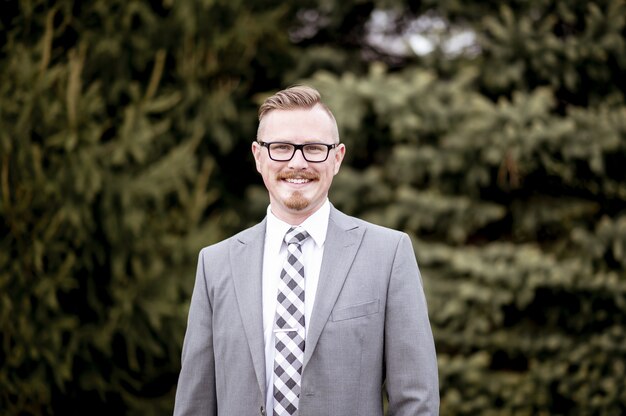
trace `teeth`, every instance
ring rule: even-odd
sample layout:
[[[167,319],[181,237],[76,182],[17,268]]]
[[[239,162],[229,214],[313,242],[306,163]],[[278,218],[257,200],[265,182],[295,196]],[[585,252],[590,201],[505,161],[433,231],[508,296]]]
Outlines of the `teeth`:
[[[294,178],[292,179],[286,179],[286,181],[291,183],[298,184],[306,183],[310,180],[306,179],[298,179]]]

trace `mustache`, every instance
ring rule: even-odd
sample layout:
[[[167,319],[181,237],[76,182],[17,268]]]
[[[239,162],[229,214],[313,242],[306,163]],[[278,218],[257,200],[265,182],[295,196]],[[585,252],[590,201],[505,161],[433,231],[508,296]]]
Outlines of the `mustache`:
[[[315,180],[319,179],[319,175],[313,172],[310,172],[305,171],[301,172],[283,172],[278,174],[278,180],[295,179],[300,179]]]

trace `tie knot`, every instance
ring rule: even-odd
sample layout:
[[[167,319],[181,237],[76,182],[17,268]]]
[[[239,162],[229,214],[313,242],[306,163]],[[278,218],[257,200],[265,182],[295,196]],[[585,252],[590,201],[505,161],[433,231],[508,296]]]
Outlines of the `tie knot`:
[[[300,245],[310,236],[303,228],[298,226],[299,227],[293,227],[289,229],[284,238],[285,242],[289,245],[294,244]]]

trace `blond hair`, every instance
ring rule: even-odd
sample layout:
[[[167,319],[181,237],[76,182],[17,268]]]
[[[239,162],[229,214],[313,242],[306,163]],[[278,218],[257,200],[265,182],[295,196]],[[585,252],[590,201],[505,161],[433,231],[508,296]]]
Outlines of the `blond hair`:
[[[328,114],[336,129],[337,125],[335,118],[330,110],[321,100],[321,96],[318,90],[312,87],[304,85],[296,85],[282,90],[267,98],[260,107],[258,111],[258,118],[261,123],[263,119],[271,110],[284,110],[311,109],[318,105]],[[338,133],[336,139],[338,140]]]

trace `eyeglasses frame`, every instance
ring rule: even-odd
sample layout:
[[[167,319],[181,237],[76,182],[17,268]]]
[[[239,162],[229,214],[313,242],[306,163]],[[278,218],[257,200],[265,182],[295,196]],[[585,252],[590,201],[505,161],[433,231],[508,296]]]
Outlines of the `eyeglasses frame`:
[[[279,162],[287,162],[292,160],[297,150],[300,150],[305,160],[310,163],[322,163],[326,161],[330,153],[330,150],[336,148],[340,143],[329,144],[317,142],[298,144],[287,142],[279,142],[281,141],[271,142],[257,141],[262,147],[266,147],[268,151],[268,155],[271,160]],[[304,153],[303,148],[309,145],[321,145],[327,147],[327,152],[326,156],[323,160],[317,161],[312,161],[308,159]],[[290,158],[283,160],[279,160],[272,157],[269,147],[274,144],[281,144],[290,145],[294,147],[293,153]]]

